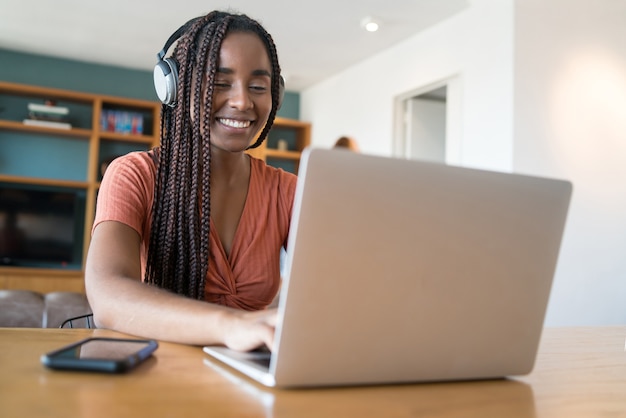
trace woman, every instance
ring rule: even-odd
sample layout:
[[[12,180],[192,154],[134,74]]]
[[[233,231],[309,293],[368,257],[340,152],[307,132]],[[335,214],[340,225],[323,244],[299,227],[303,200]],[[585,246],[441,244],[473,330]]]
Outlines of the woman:
[[[246,16],[220,12],[213,12],[189,22],[172,36],[178,38],[173,54],[176,89],[170,105],[163,105],[161,119],[161,146],[149,152],[138,152],[119,158],[109,166],[101,186],[86,267],[86,291],[98,326],[145,337],[197,345],[222,344],[237,350],[249,350],[265,345],[272,349],[276,311],[267,308],[278,291],[280,280],[280,248],[286,245],[296,181],[295,175],[266,166],[264,162],[250,157],[244,150],[260,145],[270,129],[281,100],[280,72],[275,45],[270,35],[255,21]]]

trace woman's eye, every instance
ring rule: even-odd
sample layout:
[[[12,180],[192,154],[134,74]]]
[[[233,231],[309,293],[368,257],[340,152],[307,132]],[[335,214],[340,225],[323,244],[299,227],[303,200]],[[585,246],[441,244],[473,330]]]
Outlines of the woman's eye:
[[[267,87],[259,85],[254,85],[249,88],[252,90],[258,92],[263,92],[267,91]]]
[[[214,85],[219,88],[228,88],[230,85],[230,83],[223,81],[216,81]]]

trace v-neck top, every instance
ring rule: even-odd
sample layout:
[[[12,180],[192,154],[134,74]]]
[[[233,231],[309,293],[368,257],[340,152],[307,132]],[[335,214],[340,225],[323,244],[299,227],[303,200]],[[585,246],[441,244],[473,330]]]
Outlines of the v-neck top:
[[[249,310],[263,309],[271,303],[280,286],[280,248],[286,248],[297,178],[294,174],[266,165],[264,161],[250,157],[251,170],[248,192],[242,214],[234,236],[230,256],[227,256],[211,219],[209,250],[209,267],[205,289],[205,300],[231,307]],[[146,266],[151,224],[151,216],[156,175],[156,167],[151,155],[153,151],[143,152],[132,152],[113,161],[108,167],[99,189],[96,214],[92,231],[100,222],[111,221],[120,222],[134,229],[141,237],[141,262],[142,278],[145,277]]]

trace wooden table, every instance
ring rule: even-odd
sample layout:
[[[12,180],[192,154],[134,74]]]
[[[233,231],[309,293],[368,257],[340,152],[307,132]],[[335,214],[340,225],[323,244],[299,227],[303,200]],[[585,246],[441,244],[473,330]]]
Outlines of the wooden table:
[[[108,330],[63,329],[0,329],[0,417],[14,418],[43,416],[68,418],[131,417],[292,417],[479,417],[483,418],[548,417],[570,418],[585,417],[626,417],[626,357],[625,348],[626,327],[565,328],[545,329],[535,369],[529,376],[492,381],[293,390],[270,390],[256,384],[210,359],[197,347],[162,342],[154,357],[129,374],[122,375],[53,371],[44,368],[39,361],[41,354],[91,335],[104,336],[124,336]]]

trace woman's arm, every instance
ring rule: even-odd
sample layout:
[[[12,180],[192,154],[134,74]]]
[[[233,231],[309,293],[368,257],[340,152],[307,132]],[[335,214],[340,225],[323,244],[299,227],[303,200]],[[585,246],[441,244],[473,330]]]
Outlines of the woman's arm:
[[[264,344],[272,349],[276,316],[276,310],[246,312],[184,297],[141,282],[140,249],[140,237],[132,228],[119,222],[109,221],[101,223],[94,229],[86,263],[85,280],[86,292],[98,327],[108,328],[142,337],[195,345],[223,344],[231,348],[244,351],[256,348]]]

